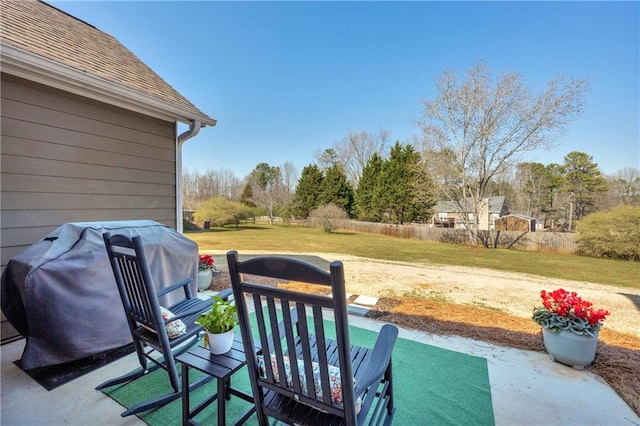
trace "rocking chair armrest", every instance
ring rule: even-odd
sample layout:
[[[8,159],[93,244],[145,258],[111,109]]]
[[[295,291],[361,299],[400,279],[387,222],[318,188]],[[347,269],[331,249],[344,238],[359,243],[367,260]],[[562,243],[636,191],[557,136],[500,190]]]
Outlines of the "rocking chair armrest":
[[[175,290],[189,285],[193,280],[192,278],[186,278],[158,291],[156,294],[159,297],[169,293]]]
[[[379,333],[373,349],[369,353],[368,359],[367,363],[356,379],[355,396],[361,395],[364,391],[382,378],[391,360],[392,352],[398,336],[398,328],[390,324],[384,324]]]
[[[226,288],[228,289],[221,290],[217,295],[225,301],[228,301],[229,297],[233,295],[233,291],[232,288]]]
[[[170,318],[164,321],[165,325],[177,319],[187,317],[195,314],[199,314],[210,310],[210,307],[204,310],[201,306],[197,306],[183,312],[179,312]],[[221,297],[222,299],[226,301],[232,293],[232,289],[229,288],[221,291],[217,295]]]

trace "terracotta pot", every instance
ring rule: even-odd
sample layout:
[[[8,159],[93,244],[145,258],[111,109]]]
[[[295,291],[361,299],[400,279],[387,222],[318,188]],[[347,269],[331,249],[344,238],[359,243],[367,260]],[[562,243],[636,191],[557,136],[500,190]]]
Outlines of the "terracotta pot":
[[[589,365],[594,361],[597,345],[597,337],[578,335],[574,333],[567,331],[556,332],[543,327],[543,333],[544,345],[552,360],[571,366],[577,370],[583,370],[585,366]]]
[[[207,289],[211,284],[212,280],[212,271],[210,270],[207,270],[203,271],[198,271],[198,275],[197,276],[198,279],[197,283],[198,287],[198,291],[202,291]]]
[[[234,329],[232,329],[227,332],[219,334],[215,334],[207,332],[208,345],[211,352],[216,355],[224,354],[230,350],[233,344],[234,336]]]

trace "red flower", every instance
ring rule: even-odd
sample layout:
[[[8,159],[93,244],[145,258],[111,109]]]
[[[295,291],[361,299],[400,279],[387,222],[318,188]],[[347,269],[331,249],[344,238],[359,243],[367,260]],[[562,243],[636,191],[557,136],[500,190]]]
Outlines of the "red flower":
[[[554,315],[584,321],[586,319],[590,326],[594,327],[593,331],[597,331],[597,328],[600,324],[610,313],[603,309],[594,310],[592,302],[583,300],[578,296],[577,292],[569,292],[561,288],[550,292],[542,290],[540,294],[542,302],[543,309]]]
[[[610,314],[607,310],[600,309],[596,311],[589,311],[588,316],[588,320],[591,325],[596,324],[602,320],[605,319],[606,316]]]
[[[214,260],[212,256],[208,255],[200,255],[199,258],[198,270],[200,271],[204,271],[214,269]]]

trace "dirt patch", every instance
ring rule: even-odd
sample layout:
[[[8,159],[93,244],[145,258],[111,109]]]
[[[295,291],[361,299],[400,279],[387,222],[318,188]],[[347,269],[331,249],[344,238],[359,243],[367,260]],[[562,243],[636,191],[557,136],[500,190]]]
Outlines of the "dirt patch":
[[[637,377],[640,365],[640,290],[577,281],[554,279],[524,274],[497,271],[488,269],[415,264],[376,260],[344,255],[321,253],[306,253],[329,260],[340,259],[344,264],[347,291],[353,300],[358,295],[379,297],[378,303],[367,316],[376,319],[436,334],[450,334],[528,350],[544,351],[540,327],[531,320],[532,311],[540,302],[540,291],[561,288],[577,292],[585,299],[593,302],[596,308],[604,308],[611,312],[600,333],[596,359],[588,369],[603,377],[640,416],[640,381]],[[298,283],[285,283],[286,288],[299,291],[329,293],[326,288]],[[214,279],[212,289],[219,290],[230,286],[229,275],[224,272]],[[264,283],[277,286],[276,279]]]
[[[214,291],[220,291],[231,287],[231,283],[229,273],[225,271],[218,271],[220,272],[212,277],[212,283],[208,289]],[[256,284],[267,285],[267,286],[276,287],[279,281],[275,279],[248,275],[249,281]]]
[[[612,331],[640,338],[640,289],[621,288],[601,284],[548,278],[526,274],[498,271],[490,269],[385,261],[333,253],[305,253],[304,256],[313,256],[328,260],[341,260],[344,265],[347,293],[399,300],[408,297],[458,305],[491,309],[530,321],[533,309],[541,303],[540,291],[561,288],[578,292],[583,298],[592,302],[596,308],[604,308],[611,312],[603,328],[603,334]],[[223,275],[214,278],[213,286],[228,283],[225,266],[219,262]],[[296,253],[288,253],[293,256],[301,256]],[[414,314],[430,314],[425,311]],[[258,253],[242,252],[248,255]]]

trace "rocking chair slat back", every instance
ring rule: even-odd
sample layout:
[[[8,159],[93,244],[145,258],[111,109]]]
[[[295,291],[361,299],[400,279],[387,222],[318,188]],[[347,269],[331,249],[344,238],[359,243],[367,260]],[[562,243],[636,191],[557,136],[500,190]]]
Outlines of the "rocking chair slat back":
[[[369,349],[350,345],[343,266],[339,261],[331,263],[329,273],[315,266],[292,258],[269,256],[263,256],[240,262],[237,252],[228,252],[227,258],[247,360],[249,374],[260,424],[267,424],[267,415],[284,422],[307,424],[358,424],[373,417],[362,411],[361,406],[382,408],[384,424],[392,418],[394,410],[391,393],[381,394],[377,390],[379,382],[383,384],[391,379],[390,355],[380,372],[379,380],[371,385],[375,390],[363,389],[360,395],[355,395],[355,380],[360,371],[364,378],[372,354]],[[257,276],[327,286],[331,295],[311,294],[258,284],[252,279]],[[256,347],[262,348],[256,356],[251,350]],[[250,317],[250,313],[255,314],[255,322]],[[373,404],[373,400],[382,400],[377,404]]]
[[[100,389],[134,380],[151,371],[161,368],[167,371],[169,380],[173,391],[163,396],[136,405],[122,413],[123,417],[158,407],[178,398],[181,394],[179,377],[174,357],[197,342],[203,328],[194,322],[199,314],[211,309],[211,302],[193,297],[190,287],[192,279],[187,278],[156,291],[156,289],[140,236],[111,235],[105,232],[103,238],[136,352],[142,369],[107,381],[96,387]],[[184,293],[178,297],[179,302],[167,307],[173,316],[164,320],[158,299],[159,295],[171,293],[175,291]],[[179,319],[185,328],[181,335],[169,337],[165,324]],[[200,380],[191,386],[201,386],[206,381]],[[154,352],[159,353],[163,356],[158,358]]]

